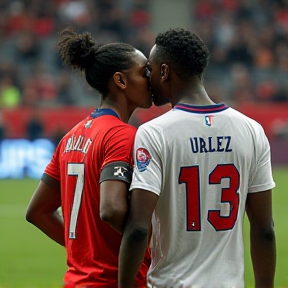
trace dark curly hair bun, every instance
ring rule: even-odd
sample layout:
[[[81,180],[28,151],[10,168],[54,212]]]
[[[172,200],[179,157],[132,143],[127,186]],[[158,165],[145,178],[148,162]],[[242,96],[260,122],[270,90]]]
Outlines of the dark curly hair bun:
[[[116,43],[100,44],[95,42],[92,38],[91,34],[87,32],[82,34],[77,34],[71,26],[62,30],[59,34],[60,36],[56,46],[62,59],[63,64],[70,67],[75,71],[79,71],[85,78],[88,84],[95,89],[100,92],[104,98],[109,92],[109,82],[115,72],[123,71],[131,68],[134,64],[135,48],[129,44],[123,43]]]
[[[70,66],[75,70],[84,70],[88,67],[93,64],[93,61],[95,57],[95,51],[101,46],[100,44],[96,45],[92,38],[91,34],[87,32],[81,35],[79,35],[75,32],[73,28],[69,27],[60,32],[60,38],[56,46],[59,50],[60,55],[65,65]]]

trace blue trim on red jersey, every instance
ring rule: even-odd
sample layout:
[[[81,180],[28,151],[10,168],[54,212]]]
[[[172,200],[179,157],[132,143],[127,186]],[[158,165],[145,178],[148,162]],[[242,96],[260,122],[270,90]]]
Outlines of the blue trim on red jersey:
[[[180,103],[179,103],[172,109],[180,110],[188,112],[202,114],[222,112],[230,107],[222,103],[211,105],[205,105],[201,106],[197,105],[192,105]]]
[[[113,110],[109,108],[101,108],[103,109],[96,108],[94,112],[91,113],[91,117],[95,119],[96,118],[101,117],[99,116],[109,115],[117,117],[119,119],[120,119],[116,112]]]

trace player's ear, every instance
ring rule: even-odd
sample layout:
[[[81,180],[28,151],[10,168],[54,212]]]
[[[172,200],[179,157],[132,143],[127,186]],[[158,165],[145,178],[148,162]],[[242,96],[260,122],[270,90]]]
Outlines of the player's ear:
[[[169,66],[167,64],[163,63],[161,66],[160,72],[161,74],[161,83],[165,82],[167,79],[169,75]]]
[[[116,72],[115,74],[114,72],[113,79],[114,83],[121,89],[125,89],[127,85],[127,79],[125,75],[126,74],[124,74],[120,72]]]

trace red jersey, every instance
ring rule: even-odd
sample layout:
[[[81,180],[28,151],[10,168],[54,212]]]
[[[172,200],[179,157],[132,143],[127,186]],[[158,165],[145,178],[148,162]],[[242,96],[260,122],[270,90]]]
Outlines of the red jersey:
[[[107,164],[114,162],[124,162],[132,166],[132,151],[136,129],[120,120],[115,112],[110,109],[97,109],[66,134],[58,145],[50,163],[44,172],[61,182],[61,193],[62,209],[65,231],[65,243],[67,254],[67,261],[68,269],[64,277],[65,287],[79,287],[116,288],[118,275],[118,256],[122,236],[100,218],[99,208],[100,202],[100,187],[99,183],[101,171]],[[146,287],[146,276],[150,263],[148,252],[137,276],[138,287]]]

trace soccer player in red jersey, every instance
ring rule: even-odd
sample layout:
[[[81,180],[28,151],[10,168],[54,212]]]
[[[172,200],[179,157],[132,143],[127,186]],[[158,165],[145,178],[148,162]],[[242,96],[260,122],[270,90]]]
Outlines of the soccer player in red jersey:
[[[123,228],[128,210],[128,190],[132,175],[132,151],[136,128],[127,124],[131,115],[136,108],[149,108],[152,103],[152,96],[149,87],[146,64],[147,59],[142,53],[130,45],[122,43],[115,43],[103,45],[95,43],[89,33],[78,35],[73,29],[69,28],[62,31],[57,46],[64,63],[73,69],[84,72],[85,77],[90,86],[99,91],[102,97],[102,105],[74,127],[62,138],[31,199],[27,209],[26,216],[27,220],[33,224],[55,241],[66,248],[68,269],[64,277],[64,287],[117,288],[118,257]],[[137,276],[137,287],[146,287],[146,276],[150,261],[149,248]],[[62,206],[63,219],[56,210]]]

